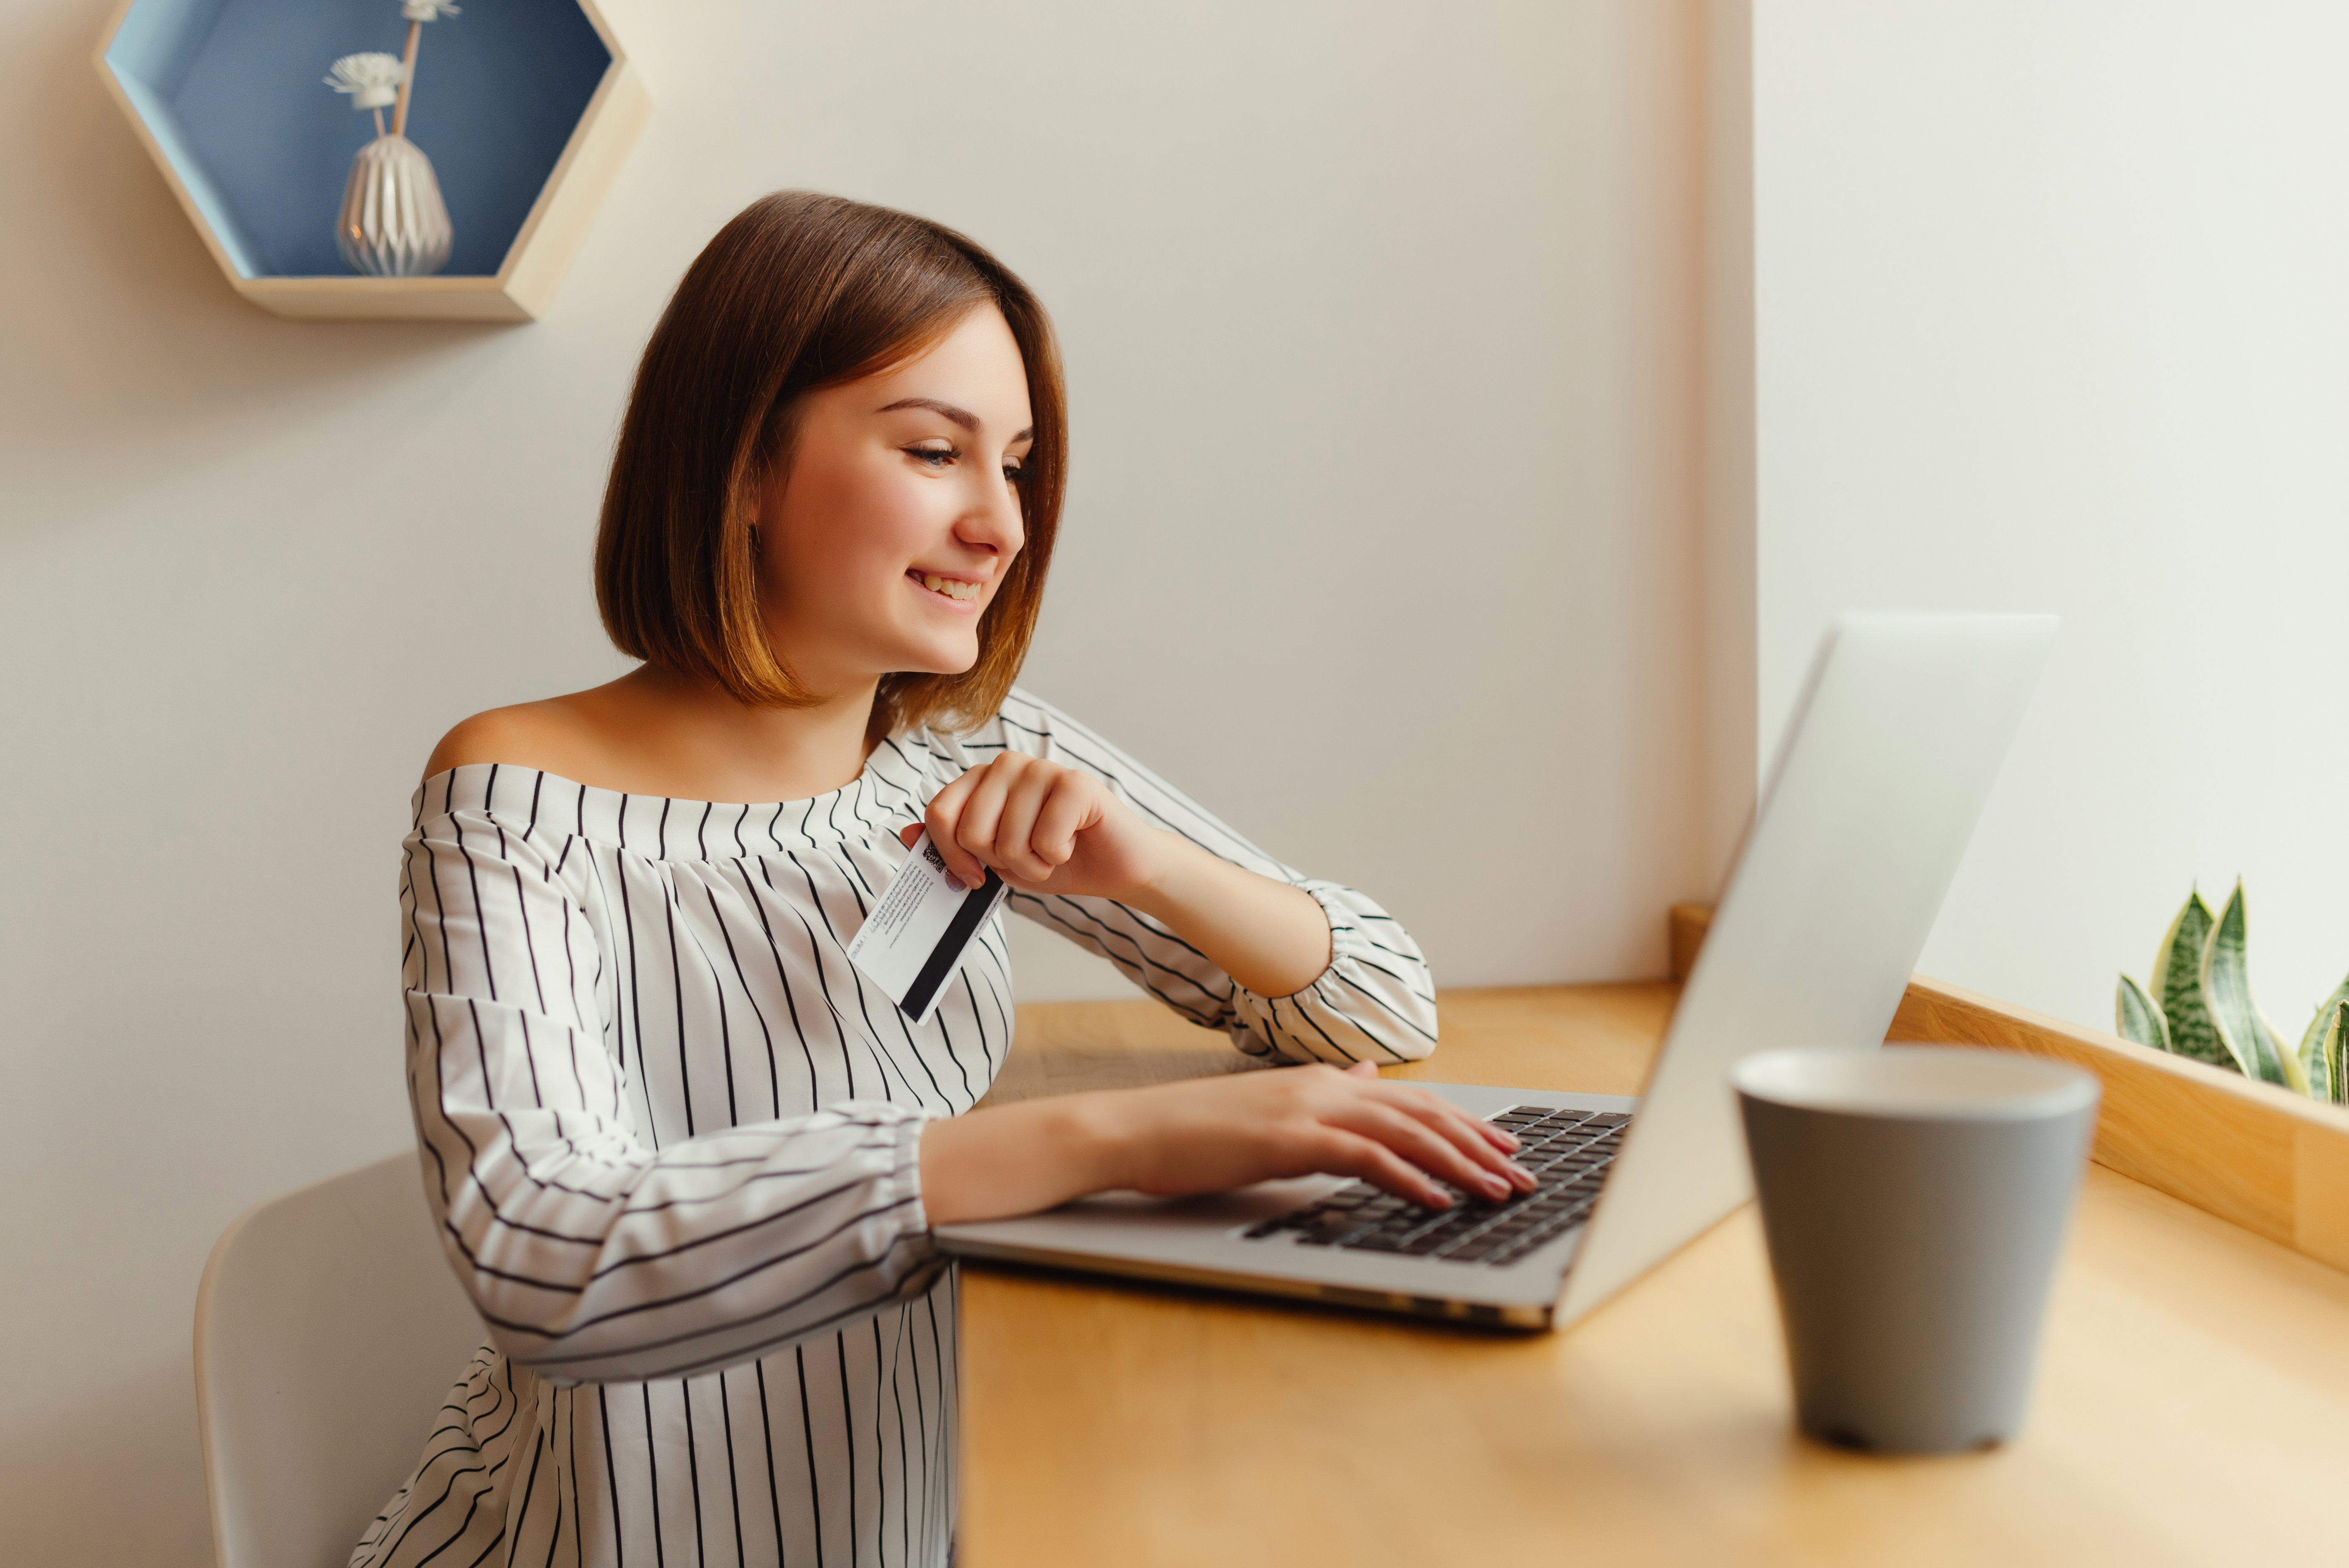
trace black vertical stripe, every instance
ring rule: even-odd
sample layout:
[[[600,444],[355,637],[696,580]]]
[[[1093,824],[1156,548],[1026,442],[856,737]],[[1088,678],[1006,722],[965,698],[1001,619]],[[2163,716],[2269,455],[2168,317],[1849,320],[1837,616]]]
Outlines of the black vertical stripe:
[[[874,1375],[871,1379],[874,1397],[874,1485],[881,1495],[874,1509],[881,1519],[881,1532],[875,1542],[884,1568],[888,1568],[888,1455],[881,1447],[881,1316],[875,1314],[865,1319],[874,1337]],[[905,1441],[905,1432],[899,1432],[897,1441]],[[900,1487],[905,1481],[905,1476],[900,1475]]]
[[[688,1464],[688,1495],[692,1502],[695,1550],[693,1563],[698,1568],[708,1563],[698,1445],[696,1440],[691,1396],[691,1380],[679,1381],[678,1386],[682,1404]]]
[[[760,1031],[776,1115],[781,1115],[780,1092],[771,1033],[763,1012],[753,995],[724,915],[719,907],[715,884],[704,888],[712,920],[720,936],[732,971],[736,989],[750,1002],[752,1014]],[[740,1122],[731,1075],[728,1077],[730,1122]],[[721,1003],[725,992],[720,989]]]
[[[949,1389],[934,1296],[924,1301],[931,1341],[935,1386],[938,1389],[940,1401],[938,1419],[927,1466],[947,1478],[947,1484],[951,1485],[951,1466],[944,1451],[953,1431],[947,1401]],[[951,1520],[934,1518],[933,1532],[946,1534],[951,1543]],[[946,1500],[942,1487],[931,1488],[937,1507],[943,1509]],[[950,1288],[953,1278],[951,1271],[947,1277]]]
[[[557,1391],[559,1402],[555,1407],[562,1416],[569,1460],[564,1484],[571,1501],[573,1552],[575,1559],[584,1549],[581,1533],[576,1436],[576,1388],[564,1388]],[[559,1541],[550,1545],[548,1568],[554,1568]]]
[[[914,1558],[914,1468],[905,1451],[905,1307],[899,1308],[891,1342],[888,1364],[888,1396],[893,1406],[897,1406],[897,1562],[909,1564]],[[874,1357],[881,1354],[881,1319],[874,1319]]]
[[[845,1469],[849,1520],[850,1565],[854,1568],[857,1559],[857,1549],[863,1538],[857,1525],[857,1483],[859,1479],[853,1414],[853,1397],[849,1386],[847,1340],[844,1331],[833,1334],[833,1347],[837,1361],[842,1406],[841,1423],[847,1460]]]
[[[734,1539],[734,1561],[739,1565],[745,1562],[745,1554],[733,1417],[729,1384],[731,1372],[722,1372],[717,1376],[720,1405],[720,1424],[724,1433],[729,1503]]]
[[[776,940],[762,901],[745,875],[744,880],[753,910],[759,917],[762,935],[767,939],[775,964],[777,976],[795,1037],[801,1045],[809,1074],[808,1104],[821,1103],[821,1090],[814,1055],[800,1016],[781,944]],[[775,891],[768,868],[762,864],[761,873],[771,891]],[[782,1115],[779,1098],[775,1115]]]
[[[679,942],[677,901],[672,885],[664,882],[662,888],[665,925],[668,940],[670,966],[676,1013],[676,1041],[679,1079],[678,1100],[683,1108],[688,1137],[694,1136],[697,1127],[692,1091],[691,1064],[693,1036],[687,1024],[684,971]],[[721,997],[719,1019],[722,1035],[726,1023]],[[721,1059],[730,1057],[728,1042],[721,1039]]]
[[[643,1044],[644,1033],[636,958],[636,923],[634,914],[626,864],[615,856],[615,879],[619,888],[621,921],[627,937],[626,976],[629,997],[627,1017],[636,1041],[639,1073],[643,1071],[645,1057]],[[626,1031],[624,1026],[621,1059],[625,1065]],[[657,1128],[648,1127],[647,1132],[657,1141]]]
[[[776,1550],[776,1563],[780,1565],[786,1562],[780,1481],[774,1455],[772,1421],[766,1376],[766,1361],[754,1363],[760,1398],[761,1426]]]
[[[657,1568],[666,1568],[666,1532],[663,1527],[659,1489],[658,1440],[653,1419],[651,1383],[640,1384],[645,1430],[644,1450],[647,1482],[647,1489],[651,1516],[651,1529]]]
[[[541,1463],[545,1455],[545,1444],[543,1435],[533,1432],[533,1446],[531,1462],[518,1513],[517,1545],[522,1530],[526,1529],[531,1516],[531,1507],[536,1492],[536,1487]]]
[[[522,869],[518,864],[512,867],[515,888],[517,911],[522,924],[523,947],[528,955],[537,1008],[543,1014],[546,1010],[546,1002],[539,966],[537,945],[533,940],[529,926],[527,901],[522,881]]]
[[[610,1516],[611,1538],[616,1563],[625,1564],[625,1537],[619,1509],[620,1490],[617,1479],[616,1462],[612,1445],[609,1407],[605,1387],[598,1386],[597,1393],[599,1417],[598,1428],[604,1443],[607,1488],[605,1494]]]
[[[807,1500],[816,1550],[817,1568],[823,1568],[824,1557],[822,1511],[822,1481],[819,1472],[812,1419],[809,1406],[804,1343],[793,1346],[800,1397],[808,1473]]]

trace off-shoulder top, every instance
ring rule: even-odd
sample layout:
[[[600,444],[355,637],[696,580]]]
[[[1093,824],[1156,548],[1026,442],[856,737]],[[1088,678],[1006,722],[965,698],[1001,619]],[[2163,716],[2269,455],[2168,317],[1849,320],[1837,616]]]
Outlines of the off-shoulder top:
[[[414,1472],[367,1530],[350,1561],[360,1568],[481,1564],[943,1564],[954,1522],[955,1282],[929,1238],[917,1173],[922,1127],[984,1096],[1013,1038],[1013,986],[999,915],[982,933],[927,1024],[915,1024],[848,963],[843,949],[907,852],[895,836],[952,779],[1002,750],[1019,751],[1092,772],[1153,824],[1316,898],[1331,923],[1330,966],[1294,996],[1252,994],[1157,921],[1109,899],[1013,894],[1008,907],[1100,953],[1164,1004],[1258,1056],[1343,1064],[1423,1057],[1436,1044],[1435,1009],[1425,962],[1401,927],[1363,895],[1280,865],[1134,760],[1048,704],[1019,691],[973,732],[893,735],[849,785],[807,801],[738,805],[624,794],[510,764],[467,764],[419,787],[400,869],[408,1075],[426,1191],[450,1260],[488,1332],[435,1420]]]

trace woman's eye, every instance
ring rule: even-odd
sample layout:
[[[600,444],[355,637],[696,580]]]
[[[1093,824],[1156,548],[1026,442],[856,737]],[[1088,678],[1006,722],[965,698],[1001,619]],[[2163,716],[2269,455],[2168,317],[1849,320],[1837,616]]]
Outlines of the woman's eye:
[[[1003,472],[1007,481],[1015,484],[1021,483],[1025,477],[1026,470],[1023,462],[1014,462],[1004,464]]]
[[[904,450],[908,456],[934,469],[947,467],[956,458],[956,453],[952,448],[908,447]]]

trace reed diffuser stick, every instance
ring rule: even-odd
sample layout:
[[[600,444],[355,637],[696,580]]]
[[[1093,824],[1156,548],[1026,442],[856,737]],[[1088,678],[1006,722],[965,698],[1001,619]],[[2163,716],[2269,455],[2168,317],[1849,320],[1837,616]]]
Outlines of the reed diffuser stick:
[[[404,138],[423,24],[436,20],[443,16],[461,15],[460,6],[442,0],[402,0],[400,10],[409,23],[402,61],[402,72],[394,114],[392,135]]]
[[[420,42],[422,18],[410,14],[402,59],[402,73],[394,111],[392,135],[404,136],[408,117],[410,95]]]

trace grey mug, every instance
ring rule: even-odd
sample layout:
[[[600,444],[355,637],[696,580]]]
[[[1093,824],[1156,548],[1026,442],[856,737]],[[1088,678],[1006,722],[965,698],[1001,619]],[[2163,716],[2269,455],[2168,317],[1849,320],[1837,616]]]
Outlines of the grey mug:
[[[1848,1448],[1888,1453],[1940,1453],[2001,1443],[2020,1431],[2031,1388],[2044,1303],[2093,1134],[2101,1085],[2086,1072],[2017,1054],[1970,1048],[1893,1046],[1878,1050],[1805,1046],[1748,1056],[1733,1069],[1781,1313],[1800,1428],[1816,1438]]]

